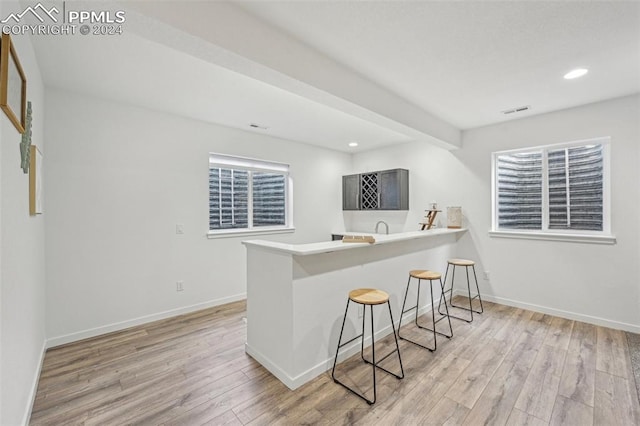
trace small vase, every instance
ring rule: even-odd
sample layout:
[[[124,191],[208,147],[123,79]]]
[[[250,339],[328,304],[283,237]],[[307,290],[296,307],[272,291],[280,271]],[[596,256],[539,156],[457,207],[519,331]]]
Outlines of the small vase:
[[[447,207],[447,228],[457,229],[462,228],[462,214],[461,207]]]

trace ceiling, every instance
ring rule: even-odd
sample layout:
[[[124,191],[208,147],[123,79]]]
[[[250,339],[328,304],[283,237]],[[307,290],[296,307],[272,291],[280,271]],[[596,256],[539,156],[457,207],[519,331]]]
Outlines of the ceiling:
[[[516,107],[531,105],[531,115],[640,92],[640,2],[498,1],[433,1],[425,2],[386,1],[378,2],[247,2],[242,5],[247,10],[392,91],[459,128],[466,129],[492,124],[506,119],[501,112]],[[568,82],[562,78],[565,73],[577,67],[589,68],[590,73],[582,79]]]
[[[146,1],[117,3],[127,14],[123,36],[32,36],[45,84],[192,118],[348,152],[419,140],[450,148],[461,146],[461,130],[640,92],[640,2],[312,2],[202,2]],[[568,82],[561,77],[575,67],[589,67],[588,75]],[[501,111],[525,105],[531,106],[530,111],[504,116]],[[266,126],[267,130],[248,127],[250,122]],[[358,149],[346,146],[350,141],[358,141]]]

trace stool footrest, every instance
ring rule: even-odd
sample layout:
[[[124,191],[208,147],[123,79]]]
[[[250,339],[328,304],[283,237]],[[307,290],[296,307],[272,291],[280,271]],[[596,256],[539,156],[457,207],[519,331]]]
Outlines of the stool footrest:
[[[446,290],[441,294],[444,296],[444,294],[452,292],[453,288]],[[476,299],[480,297],[480,294],[477,294],[472,297],[471,296],[471,300]],[[467,297],[466,295],[465,297]]]
[[[338,346],[338,348],[341,348],[349,344],[359,338],[363,337],[363,334],[365,333],[359,334],[361,335],[356,336],[348,341],[343,343]]]
[[[350,392],[359,397],[369,404],[369,405],[373,405],[375,402],[375,400],[371,400],[365,397],[364,395],[357,392],[334,377],[333,379],[334,383],[336,383],[340,385]]]
[[[417,309],[418,306],[416,304],[416,306],[409,308],[403,311],[402,311],[401,315],[405,315],[404,314],[409,312],[415,309]]]
[[[419,328],[425,330],[429,331],[434,332],[445,337],[450,338],[452,337],[452,334],[448,335],[444,333],[438,331],[431,328],[426,327],[419,325],[418,326]],[[436,323],[438,322],[437,320]]]
[[[459,306],[452,303],[450,303],[451,306],[456,308],[468,311],[472,311],[476,313],[481,314],[483,313],[483,310],[479,310],[479,311],[474,309],[470,309],[463,306]],[[473,298],[472,299],[473,301]]]
[[[467,323],[471,323],[473,321],[465,318],[464,318],[456,316],[452,314],[450,314],[450,317],[456,319],[467,322]]]
[[[379,369],[384,371],[389,374],[399,379],[403,379],[404,375],[400,376],[390,371],[379,365],[379,364],[390,356],[396,353],[399,353],[398,349],[395,349],[383,357],[374,364],[370,361],[363,357],[362,358],[364,362],[370,365],[372,365]]]
[[[404,340],[417,346],[421,347],[430,351],[430,352],[434,352],[436,349],[435,347],[433,348],[428,347],[422,344],[406,338],[404,337],[399,336],[399,339]]]

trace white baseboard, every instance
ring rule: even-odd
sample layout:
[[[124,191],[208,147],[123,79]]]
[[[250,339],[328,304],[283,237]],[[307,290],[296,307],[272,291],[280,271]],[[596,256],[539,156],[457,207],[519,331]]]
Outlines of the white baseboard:
[[[40,376],[44,360],[47,347],[47,342],[46,338],[43,342],[42,347],[40,353],[40,359],[32,381],[31,389],[29,394],[28,403],[25,413],[22,420],[22,425],[27,425],[29,424],[33,406],[35,401]]]
[[[290,376],[282,369],[273,363],[269,358],[264,355],[259,351],[253,348],[247,343],[245,343],[245,352],[252,357],[289,388],[289,389],[294,390],[299,387],[302,383],[298,384],[295,379]]]
[[[168,318],[208,308],[246,299],[246,292],[233,296],[217,299],[166,311],[106,325],[69,334],[61,336],[50,338],[46,341],[46,348],[51,348],[65,344],[113,332],[159,320]]]
[[[333,368],[334,357],[332,356],[310,368],[297,376],[292,376],[276,365],[266,356],[253,348],[247,343],[245,343],[245,352],[257,361],[290,389],[294,390],[329,370]],[[339,362],[348,358],[356,354],[360,351],[360,342],[356,341],[340,350]],[[375,337],[376,341],[392,333],[391,325],[389,325],[375,332]],[[403,316],[402,322],[407,323],[415,318],[415,314],[410,313]],[[418,316],[431,311],[430,306],[420,308]],[[368,348],[371,344],[371,336],[365,338],[364,346]],[[395,322],[396,330],[398,329],[399,321]]]
[[[640,326],[636,325],[602,318],[573,312],[551,308],[547,307],[518,301],[505,298],[488,295],[481,295],[482,299],[487,301],[515,307],[552,315],[563,318],[574,320],[605,327],[636,333],[640,333]],[[465,296],[467,293],[455,293]]]

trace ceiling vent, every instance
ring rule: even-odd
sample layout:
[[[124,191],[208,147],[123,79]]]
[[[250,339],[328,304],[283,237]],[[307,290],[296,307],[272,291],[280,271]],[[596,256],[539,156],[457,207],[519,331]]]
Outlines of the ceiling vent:
[[[503,111],[501,112],[505,115],[527,111],[528,110],[532,108],[529,106],[523,106]]]

